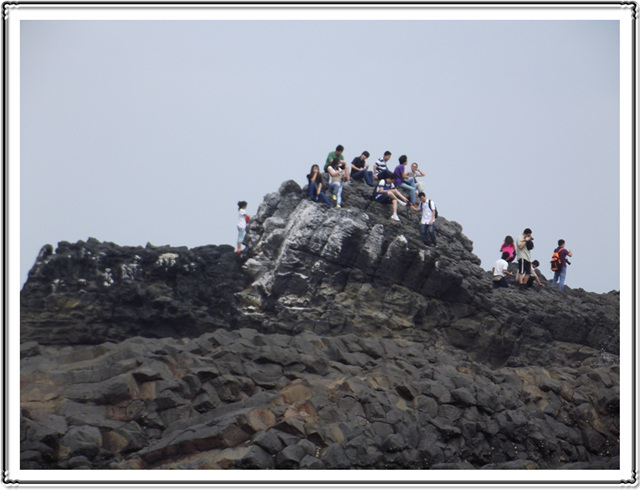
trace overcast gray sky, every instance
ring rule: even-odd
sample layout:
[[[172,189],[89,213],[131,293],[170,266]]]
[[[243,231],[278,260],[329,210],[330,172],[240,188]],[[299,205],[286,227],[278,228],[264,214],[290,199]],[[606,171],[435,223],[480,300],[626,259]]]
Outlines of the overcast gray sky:
[[[42,245],[93,238],[125,245],[193,246],[235,243],[236,201],[248,200],[248,214],[254,214],[265,194],[276,191],[283,180],[294,179],[303,184],[310,165],[324,163],[327,153],[342,143],[349,161],[366,149],[374,160],[390,149],[393,167],[402,153],[426,171],[426,189],[444,217],[461,223],[485,269],[491,269],[505,235],[517,236],[526,227],[532,228],[542,272],[550,278],[549,259],[559,237],[575,252],[566,285],[599,292],[619,289],[620,227],[619,21],[531,21],[82,21],[34,20],[21,22],[21,274],[23,283]]]

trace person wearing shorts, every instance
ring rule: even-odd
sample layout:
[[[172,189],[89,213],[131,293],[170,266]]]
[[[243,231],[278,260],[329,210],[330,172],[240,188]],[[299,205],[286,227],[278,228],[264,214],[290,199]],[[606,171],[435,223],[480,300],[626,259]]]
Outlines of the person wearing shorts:
[[[516,255],[518,262],[518,283],[520,287],[526,287],[531,274],[531,257],[530,246],[527,242],[532,242],[532,229],[526,228],[521,235],[519,235],[516,241]]]
[[[395,175],[387,171],[381,174],[382,178],[377,185],[375,200],[380,203],[385,204],[392,204],[393,213],[391,219],[395,221],[400,221],[397,212],[398,200],[405,206],[408,201],[394,186]]]

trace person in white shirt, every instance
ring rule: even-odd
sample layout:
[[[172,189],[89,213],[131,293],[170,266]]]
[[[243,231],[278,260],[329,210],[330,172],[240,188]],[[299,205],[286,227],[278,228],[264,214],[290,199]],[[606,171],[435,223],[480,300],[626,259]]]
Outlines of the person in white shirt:
[[[341,208],[342,200],[342,195],[343,187],[342,180],[345,175],[346,171],[339,162],[335,161],[328,167],[328,171],[330,175],[330,182],[329,187],[332,195],[331,197],[334,203],[336,208]]]
[[[424,182],[417,182],[417,177],[426,177],[423,171],[418,168],[418,163],[412,163],[410,173],[409,171],[410,178],[409,180],[415,185],[416,189],[420,192],[424,192]]]
[[[380,180],[384,179],[383,175],[388,171],[387,163],[391,156],[392,155],[390,151],[385,151],[384,155],[375,162],[375,177]]]
[[[413,209],[418,212],[422,212],[421,225],[420,229],[422,238],[425,245],[430,246],[431,244],[436,245],[436,236],[434,227],[434,223],[436,216],[435,206],[432,201],[427,199],[424,192],[420,192],[418,196],[421,203],[412,206]]]
[[[508,289],[509,285],[505,275],[513,276],[513,274],[507,270],[509,265],[507,260],[510,256],[509,252],[503,252],[501,258],[496,261],[494,265],[492,270],[493,278],[493,289],[497,289],[503,287]]]
[[[250,218],[246,212],[247,202],[245,201],[239,201],[238,204],[238,216],[237,225],[238,233],[237,246],[236,253],[240,253],[242,249],[242,243],[244,239],[246,231],[246,225]]]
[[[398,201],[405,206],[408,202],[407,198],[402,195],[394,186],[395,175],[387,171],[380,174],[381,179],[377,185],[375,201],[384,204],[391,204],[393,213],[391,219],[395,221],[400,221],[397,212]]]

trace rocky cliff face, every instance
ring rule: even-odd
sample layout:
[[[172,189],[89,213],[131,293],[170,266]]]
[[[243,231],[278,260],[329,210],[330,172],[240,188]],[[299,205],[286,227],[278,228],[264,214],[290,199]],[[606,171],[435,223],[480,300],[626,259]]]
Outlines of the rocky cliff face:
[[[345,187],[343,209],[331,209],[307,200],[297,183],[290,181],[265,198],[247,231],[247,250],[238,256],[229,245],[193,248],[123,247],[93,240],[42,248],[21,295],[22,468],[616,468],[619,463],[619,294],[600,295],[575,289],[491,290],[490,274],[483,270],[460,226],[442,217],[437,221],[438,247],[428,248],[421,243],[417,213],[402,208],[399,223],[389,220],[391,209],[370,200],[370,188],[358,182]]]

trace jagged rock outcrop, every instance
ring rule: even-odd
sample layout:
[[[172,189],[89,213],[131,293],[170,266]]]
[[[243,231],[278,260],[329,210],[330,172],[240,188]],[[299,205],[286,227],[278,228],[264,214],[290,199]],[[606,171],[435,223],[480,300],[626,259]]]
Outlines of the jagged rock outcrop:
[[[619,466],[619,295],[615,292],[601,295],[573,289],[491,290],[490,274],[484,271],[460,225],[440,217],[437,223],[438,247],[428,249],[421,243],[416,212],[402,208],[400,224],[389,220],[390,209],[370,200],[370,189],[360,182],[345,186],[343,209],[330,209],[306,199],[300,186],[291,180],[265,199],[248,227],[247,250],[239,255],[230,247],[122,247],[92,240],[43,248],[21,293],[22,468],[614,468]]]

